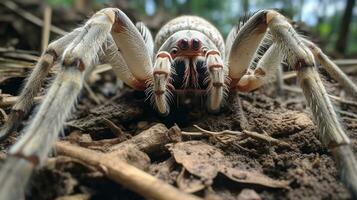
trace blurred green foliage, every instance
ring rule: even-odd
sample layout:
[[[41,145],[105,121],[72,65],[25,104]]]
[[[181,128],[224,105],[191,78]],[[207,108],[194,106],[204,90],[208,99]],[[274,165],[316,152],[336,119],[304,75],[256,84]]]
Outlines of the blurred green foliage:
[[[72,6],[74,4],[74,0],[46,0],[50,5],[55,6]]]
[[[346,0],[297,0],[293,1],[289,0],[203,0],[130,0],[126,1],[122,0],[84,0],[87,2],[91,2],[97,6],[109,4],[114,5],[124,2],[140,16],[153,16],[160,11],[169,14],[169,16],[175,16],[185,14],[199,15],[207,19],[217,26],[222,31],[223,35],[227,35],[233,25],[237,23],[240,16],[247,12],[251,13],[260,9],[267,8],[273,8],[277,9],[286,16],[296,21],[303,21],[308,27],[313,36],[324,43],[328,51],[334,51],[335,44],[337,40],[342,17],[344,11]],[[355,7],[353,18],[350,27],[346,54],[357,54],[357,20],[357,10]],[[46,0],[53,6],[64,5],[69,6],[74,4],[76,0]]]

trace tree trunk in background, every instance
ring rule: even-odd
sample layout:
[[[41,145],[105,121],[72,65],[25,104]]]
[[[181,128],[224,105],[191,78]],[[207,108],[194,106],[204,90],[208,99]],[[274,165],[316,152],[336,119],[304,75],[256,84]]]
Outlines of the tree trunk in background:
[[[355,0],[347,0],[346,6],[345,9],[344,14],[341,20],[340,31],[336,45],[336,49],[339,53],[343,54],[346,52],[348,37],[350,26],[352,20],[353,10],[355,4]]]
[[[243,11],[246,15],[249,11],[249,0],[243,0],[242,5],[243,3]]]

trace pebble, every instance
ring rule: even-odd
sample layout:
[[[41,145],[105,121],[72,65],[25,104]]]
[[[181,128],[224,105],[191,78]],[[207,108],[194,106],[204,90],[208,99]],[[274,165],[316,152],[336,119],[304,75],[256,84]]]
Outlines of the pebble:
[[[238,200],[261,200],[261,197],[257,194],[255,190],[249,189],[244,189],[238,194],[237,199]]]

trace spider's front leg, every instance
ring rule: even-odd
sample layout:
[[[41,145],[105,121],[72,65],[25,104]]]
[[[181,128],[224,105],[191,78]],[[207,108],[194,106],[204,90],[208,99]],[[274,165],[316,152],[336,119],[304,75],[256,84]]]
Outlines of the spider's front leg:
[[[155,62],[154,67],[153,74],[152,87],[148,87],[148,92],[151,92],[151,97],[155,103],[155,107],[160,114],[164,116],[168,114],[170,110],[168,102],[171,94],[170,88],[171,69],[172,63],[173,63],[171,55],[167,52],[165,51],[161,51],[157,53]]]
[[[210,79],[209,84],[208,103],[207,101],[208,110],[211,112],[217,112],[220,110],[222,103],[223,98],[224,100],[225,91],[226,93],[228,88],[227,85],[227,67],[223,62],[221,55],[217,50],[209,50],[206,54],[206,63]]]
[[[33,71],[27,80],[26,84],[19,97],[19,99],[16,103],[12,108],[8,118],[4,125],[0,130],[0,140],[6,138],[8,134],[17,129],[18,126],[22,120],[27,114],[33,104],[34,97],[36,96],[40,89],[44,79],[48,75],[49,71],[55,63],[59,60],[59,56],[63,53],[65,47],[81,32],[81,28],[75,30],[63,37],[51,43],[40,58]]]
[[[255,89],[267,81],[264,77],[275,74],[274,70],[264,70],[264,66],[272,69],[277,68],[283,58],[287,60],[288,65],[297,71],[298,79],[301,87],[312,111],[314,118],[317,123],[319,130],[319,138],[323,145],[329,148],[333,153],[339,165],[342,179],[350,190],[353,196],[357,198],[357,163],[350,146],[350,141],[343,129],[333,108],[333,106],[324,87],[316,69],[316,65],[314,55],[306,45],[302,39],[288,22],[286,18],[275,11],[271,10],[263,10],[255,14],[239,29],[235,29],[230,35],[227,46],[228,58],[230,72],[229,74],[232,80],[232,86],[230,87],[243,91],[250,91]],[[265,35],[269,27],[274,43],[262,58],[258,67],[253,74],[246,74],[247,69],[250,65]],[[270,63],[265,61],[271,59]],[[269,57],[275,55],[275,57]]]
[[[34,168],[42,165],[57,138],[65,120],[69,116],[78,95],[82,87],[85,74],[92,69],[92,67],[98,63],[103,44],[109,41],[109,46],[112,47],[114,41],[121,51],[121,58],[124,60],[132,79],[127,79],[128,84],[138,88],[142,88],[146,81],[151,75],[151,61],[149,53],[145,46],[145,42],[143,37],[135,26],[124,13],[117,9],[109,8],[101,10],[97,13],[74,35],[72,39],[68,39],[68,45],[62,44],[63,46],[59,45],[63,52],[63,55],[57,55],[61,58],[60,67],[60,71],[49,89],[43,102],[39,107],[38,111],[31,122],[24,130],[24,134],[15,145],[10,148],[8,157],[2,167],[0,173],[0,199],[19,199],[23,198],[25,187],[30,176]],[[34,87],[30,81],[27,85],[34,88],[39,87],[37,83]],[[32,89],[29,93],[36,92],[36,89]],[[118,70],[118,73],[126,70]],[[52,65],[53,57],[50,62]],[[35,70],[34,75],[38,74]],[[119,68],[124,66],[115,66]],[[106,48],[109,50],[114,48]],[[117,48],[115,53],[118,53]]]

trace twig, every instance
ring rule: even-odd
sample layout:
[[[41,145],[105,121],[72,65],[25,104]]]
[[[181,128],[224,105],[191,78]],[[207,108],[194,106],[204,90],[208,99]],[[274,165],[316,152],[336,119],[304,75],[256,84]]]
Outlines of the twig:
[[[340,103],[348,105],[357,107],[357,102],[347,100],[337,96],[333,95],[328,95],[332,100],[340,102]],[[300,88],[286,85],[283,86],[284,90],[285,90],[296,93],[302,93],[302,90]]]
[[[107,64],[103,64],[95,66],[94,70],[93,70],[92,74],[99,74],[103,73],[112,69],[112,66]]]
[[[350,101],[337,96],[331,95],[328,96],[333,100],[337,101],[343,104],[349,105],[357,107],[357,102],[353,101]]]
[[[0,108],[4,108],[13,106],[18,100],[18,96],[0,96]],[[37,103],[43,99],[43,96],[39,96],[34,98],[34,102]]]
[[[46,49],[48,45],[50,37],[50,30],[51,22],[52,12],[52,8],[50,6],[46,5],[44,9],[44,16],[42,32],[42,51],[43,53]]]
[[[1,108],[0,109],[0,113],[2,114],[4,121],[7,121],[8,119],[8,117],[5,111]]]
[[[1,57],[14,59],[24,61],[30,62],[34,62],[38,61],[39,57],[37,56],[39,52],[35,51],[20,50],[18,49],[6,48],[0,47],[0,53]],[[30,63],[27,64],[30,65]]]
[[[300,88],[292,86],[284,85],[283,84],[283,89],[290,92],[297,93],[301,94],[302,92],[302,90]]]
[[[333,60],[333,61],[335,64],[340,66],[345,65],[357,65],[357,59],[335,59],[337,60]]]
[[[67,143],[61,142],[56,143],[56,149],[59,154],[65,155],[70,157],[75,158],[85,163],[85,164],[93,166],[101,171],[109,178],[119,183],[125,187],[131,190],[136,192],[144,197],[148,199],[165,200],[183,200],[181,199],[190,200],[197,200],[201,199],[193,195],[187,194],[180,191],[176,188],[139,169],[128,164],[122,160],[118,158],[110,156],[109,157],[105,154],[84,148],[80,147]]]
[[[86,82],[84,82],[84,86],[88,93],[90,97],[97,105],[101,105],[101,101],[100,100],[93,91],[90,87]]]
[[[159,154],[165,150],[165,144],[181,141],[181,133],[177,126],[173,126],[172,128],[168,129],[167,129],[165,125],[161,124],[156,124],[150,128],[141,132],[140,134],[136,135],[130,139],[116,145],[110,147],[110,151],[118,151],[116,150],[121,149],[125,146],[129,146],[133,145],[137,147],[142,151],[150,155],[153,154]]]
[[[198,197],[181,192],[176,188],[125,162],[125,158],[129,162],[133,160],[137,160],[137,156],[133,152],[134,149],[138,149],[136,151],[144,152],[148,154],[153,153],[157,154],[157,150],[167,144],[177,141],[177,137],[180,137],[176,127],[168,129],[162,124],[157,124],[126,141],[111,147],[109,152],[105,153],[102,153],[74,145],[67,142],[57,142],[56,147],[58,154],[68,156],[79,160],[88,165],[96,168],[104,173],[108,178],[117,182],[125,187],[138,193],[148,199],[163,200],[165,199],[176,200],[186,199],[191,200],[200,200]],[[130,159],[127,159],[123,156],[126,156]]]
[[[357,119],[357,114],[356,114],[346,111],[341,110],[337,110],[337,112],[341,114],[342,115],[343,115]]]
[[[204,134],[215,137],[224,135],[227,136],[246,136],[262,141],[267,143],[276,145],[284,147],[288,147],[291,146],[287,143],[271,137],[267,135],[260,134],[256,132],[250,131],[245,130],[241,132],[239,131],[235,131],[227,130],[216,132],[206,130],[196,125],[193,126],[203,133],[200,134]],[[184,135],[195,135],[197,136],[201,133],[184,132],[181,133]]]
[[[19,7],[18,5],[11,1],[0,1],[0,4],[11,10],[20,16],[38,26],[43,27],[44,23],[41,19],[27,11]],[[53,25],[51,25],[50,28],[51,32],[58,34],[56,35],[62,35],[60,36],[67,34],[67,32]]]

